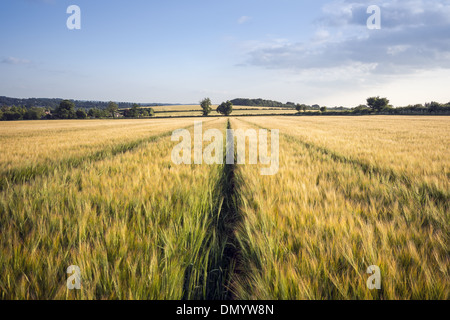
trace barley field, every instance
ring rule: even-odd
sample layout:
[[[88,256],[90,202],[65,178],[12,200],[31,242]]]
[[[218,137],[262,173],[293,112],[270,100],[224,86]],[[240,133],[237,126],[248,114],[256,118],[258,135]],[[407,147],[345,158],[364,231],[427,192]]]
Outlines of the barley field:
[[[183,128],[193,133],[195,118],[174,119],[2,122],[0,126],[0,299],[165,299],[169,300],[312,299],[449,299],[450,286],[449,269],[450,118],[383,116],[349,117],[243,117],[239,115],[227,118],[204,118],[203,130],[218,129],[225,134],[226,129],[280,129],[279,172],[272,176],[259,175],[262,164],[248,165],[174,165],[170,154],[177,143],[171,140],[172,131]],[[77,264],[81,271],[81,290],[67,290],[67,267]],[[381,290],[369,290],[366,284],[369,275],[365,272],[370,265],[379,265],[381,272]]]
[[[200,105],[172,105],[168,106],[159,106],[151,107],[154,109],[155,113],[154,117],[159,118],[164,117],[162,118],[190,117],[197,117],[202,115],[202,110]],[[237,115],[241,116],[246,115],[250,115],[254,116],[259,115],[292,115],[297,113],[296,109],[276,108],[261,107],[243,106],[233,106],[233,115]],[[211,106],[213,111],[211,112],[210,116],[221,116],[216,111],[217,105]]]

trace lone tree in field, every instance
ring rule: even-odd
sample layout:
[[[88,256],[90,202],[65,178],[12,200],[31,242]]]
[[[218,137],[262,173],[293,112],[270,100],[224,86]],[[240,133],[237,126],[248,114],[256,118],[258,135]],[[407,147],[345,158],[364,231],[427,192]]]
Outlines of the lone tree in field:
[[[212,110],[211,105],[211,100],[208,98],[204,98],[200,103],[202,109],[203,115],[204,116],[208,116],[211,112]]]
[[[109,114],[110,114],[112,118],[115,118],[116,116],[116,114],[118,110],[118,105],[112,101],[108,103],[107,109],[106,109]]]
[[[376,112],[380,112],[389,107],[389,100],[386,98],[380,98],[379,96],[377,97],[371,97],[367,99],[367,104],[369,108]]]
[[[223,103],[219,105],[216,111],[221,114],[227,116],[228,116],[232,113],[233,109],[233,105],[231,101],[226,101],[228,102],[223,102]]]

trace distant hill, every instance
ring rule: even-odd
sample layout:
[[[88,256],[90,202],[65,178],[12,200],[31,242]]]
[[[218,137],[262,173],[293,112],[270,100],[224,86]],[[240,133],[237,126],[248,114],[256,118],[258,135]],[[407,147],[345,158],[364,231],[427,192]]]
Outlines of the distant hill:
[[[234,104],[232,105],[245,106],[269,107],[290,108],[295,108],[295,103],[291,102],[284,103],[276,101],[271,100],[257,99],[237,98],[230,101]]]
[[[16,106],[25,106],[26,108],[35,107],[42,107],[46,108],[53,109],[57,108],[63,99],[57,98],[29,98],[25,99],[15,98],[0,96],[0,106],[9,106],[7,107]],[[102,101],[90,101],[76,100],[72,100],[75,104],[76,108],[92,109],[93,108],[106,109],[108,102]],[[116,102],[121,109],[131,108],[133,102]],[[163,106],[172,105],[178,105],[176,104],[147,103],[143,104],[138,105],[151,107],[165,105]]]

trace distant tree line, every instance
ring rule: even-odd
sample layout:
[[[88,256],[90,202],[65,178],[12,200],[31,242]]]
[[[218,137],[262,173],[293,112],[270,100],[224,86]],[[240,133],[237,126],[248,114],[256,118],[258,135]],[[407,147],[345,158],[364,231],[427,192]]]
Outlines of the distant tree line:
[[[233,105],[242,106],[264,107],[281,108],[295,108],[296,104],[292,102],[288,102],[285,104],[281,102],[270,100],[259,99],[255,99],[237,98],[239,99],[234,99],[230,101]]]
[[[291,102],[284,104],[275,101],[258,99],[236,99],[224,102],[217,107],[216,111],[222,115],[229,116],[233,111],[233,104],[252,106],[277,107],[284,107],[295,108],[300,114],[311,115],[325,114],[326,115],[358,115],[381,114],[397,115],[406,114],[443,114],[447,115],[450,114],[450,102],[443,104],[436,102],[412,105],[394,108],[389,102],[388,98],[383,98],[377,97],[369,97],[365,103],[354,108],[339,107],[329,108],[325,106],[298,104]],[[77,107],[76,101],[70,100],[60,100],[57,106],[53,108],[25,104],[19,105],[4,105],[0,107],[0,120],[10,121],[15,120],[63,119],[110,118],[116,118],[120,117],[131,118],[142,118],[153,117],[155,113],[153,108],[136,104],[126,104],[129,108],[121,108],[124,104],[112,102],[102,102],[102,108],[96,107],[89,108],[81,107]],[[200,103],[202,110],[203,116],[208,116],[212,111],[212,104],[210,98],[205,98]],[[0,97],[0,101],[5,101],[9,103],[16,100],[25,101],[33,101],[37,102],[47,100],[53,103],[56,99],[19,99]]]
[[[8,107],[4,106],[0,108],[0,120],[10,120],[8,121],[17,120],[37,120],[42,119],[46,117],[48,111],[44,108],[37,107],[33,107],[27,108],[23,106],[14,106]]]
[[[309,112],[308,115],[322,114],[333,115],[353,115],[351,114],[359,115],[382,114],[394,115],[409,114],[450,114],[450,101],[446,104],[441,104],[437,102],[433,102],[422,104],[411,105],[404,107],[398,107],[394,108],[389,102],[388,98],[382,98],[378,97],[371,97],[366,100],[366,104],[362,104],[354,108],[336,107],[330,109],[324,106],[317,108],[317,112]],[[300,113],[309,110],[313,110],[318,106],[309,106],[302,104],[296,104],[296,110]]]
[[[106,103],[106,107],[103,109],[95,107],[89,109],[85,108],[77,108],[75,102],[71,100],[62,100],[56,108],[33,107],[19,106],[4,106],[0,108],[0,120],[30,120],[53,119],[75,119],[98,118],[116,118],[120,117],[133,118],[139,118],[154,117],[154,110],[150,107],[142,107],[137,104],[132,104],[130,108],[121,110],[119,108],[119,104],[112,102]]]
[[[441,104],[437,102],[433,102],[422,104],[411,105],[404,107],[399,107],[395,108],[389,104],[389,100],[387,98],[373,97],[369,97],[365,105],[360,105],[350,111],[355,114],[389,114],[393,115],[404,114],[450,114],[450,102],[445,104]]]
[[[29,98],[25,99],[5,97],[6,96],[0,96],[0,106],[12,107],[13,106],[22,106],[26,108],[37,107],[41,107],[47,109],[56,109],[64,99],[54,98]],[[71,100],[75,104],[75,108],[80,109],[86,109],[86,110],[94,108],[101,109],[107,109],[109,102],[99,101],[93,101]],[[116,102],[120,110],[121,109],[127,109],[132,107],[136,103],[128,102]],[[150,107],[161,106],[162,104],[156,103],[146,103],[144,104],[140,104],[140,106],[145,107]],[[171,105],[169,104],[164,104],[165,105]]]

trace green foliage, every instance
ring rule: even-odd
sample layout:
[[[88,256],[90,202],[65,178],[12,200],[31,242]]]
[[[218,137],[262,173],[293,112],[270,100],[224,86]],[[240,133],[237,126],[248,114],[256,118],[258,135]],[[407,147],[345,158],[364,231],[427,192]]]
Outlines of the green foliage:
[[[0,96],[0,105],[11,107],[14,105],[20,105],[29,108],[34,106],[43,107],[47,109],[57,109],[62,100],[63,99],[37,98],[33,98],[23,99]],[[71,100],[75,104],[75,108],[91,109],[92,108],[106,109],[109,103],[101,101],[87,101]],[[129,108],[133,105],[129,102],[118,102],[118,107],[122,109]],[[157,106],[157,103],[144,104],[147,106]]]
[[[321,106],[320,111],[324,113],[327,112],[327,107],[325,106],[323,107],[322,108]]]
[[[357,107],[353,109],[353,113],[360,114],[367,114],[371,111],[370,110],[366,105],[361,105],[357,106]]]
[[[367,104],[369,108],[376,112],[380,112],[388,108],[389,106],[389,100],[386,98],[380,98],[379,96],[377,97],[371,97],[367,99]]]
[[[93,108],[88,111],[88,116],[92,118],[104,118],[108,116],[108,114],[106,110],[102,110],[97,108]]]
[[[149,117],[153,117],[154,115],[154,109],[152,108],[141,108],[140,110],[139,117],[143,117],[144,118]]]
[[[75,119],[76,117],[75,105],[73,101],[67,100],[63,100],[55,111],[55,116],[60,119]]]
[[[270,100],[259,99],[255,99],[237,98],[239,99],[234,99],[230,102],[234,104],[232,105],[245,106],[257,106],[264,107],[283,108],[295,108],[295,103],[291,102],[286,102],[288,103],[284,104],[281,102]]]
[[[3,107],[2,110],[3,114],[2,119],[4,120],[11,121],[18,120],[22,120],[27,110],[23,107],[11,106],[13,107]]]
[[[203,116],[207,116],[211,113],[212,109],[211,106],[212,104],[210,98],[204,98],[200,103],[203,112]]]
[[[223,103],[219,105],[216,111],[221,114],[227,116],[228,116],[232,113],[233,109],[233,103],[230,101],[226,101],[228,102],[223,102]]]
[[[154,109],[152,108],[141,108],[141,106],[137,104],[133,104],[133,105],[130,109],[124,110],[124,117],[129,118],[138,118],[153,117],[154,115]]]
[[[296,105],[296,109],[299,113],[301,111],[306,112],[306,110],[310,107],[304,104],[298,104]]]
[[[87,114],[86,114],[85,110],[81,109],[78,109],[76,112],[76,117],[79,119],[85,119],[87,118]]]
[[[112,118],[115,118],[118,110],[118,105],[115,103],[111,101],[110,101],[107,106],[106,110]]]
[[[124,115],[125,117],[130,118],[138,118],[140,114],[140,106],[137,104],[133,104],[131,108],[126,110],[125,109]]]
[[[436,112],[440,110],[441,106],[442,105],[438,103],[434,101],[430,103],[428,103],[424,106],[429,109],[432,112]]]
[[[32,107],[28,109],[23,116],[23,119],[26,120],[37,120],[42,119],[45,115],[45,110],[44,108],[36,107]]]

